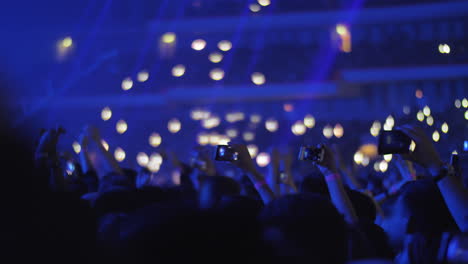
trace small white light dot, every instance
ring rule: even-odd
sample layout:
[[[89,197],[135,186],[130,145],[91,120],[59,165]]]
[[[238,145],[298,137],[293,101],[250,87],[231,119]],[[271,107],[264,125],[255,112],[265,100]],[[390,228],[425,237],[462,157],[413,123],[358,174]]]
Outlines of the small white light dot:
[[[265,126],[266,128],[269,132],[273,132],[277,131],[279,126],[277,121],[274,119],[268,119],[267,121],[266,119]]]
[[[169,44],[174,43],[176,41],[176,37],[175,33],[171,32],[167,32],[169,33],[165,33],[161,38],[161,41],[164,43]]]
[[[79,143],[75,141],[76,142],[73,142],[72,146],[76,154],[79,154],[81,151],[81,147]]]
[[[120,134],[122,134],[126,132],[128,128],[128,127],[127,123],[123,120],[119,120],[116,125],[116,131]]]
[[[176,133],[180,131],[181,129],[181,123],[178,119],[174,118],[168,122],[168,128],[169,132],[174,133]]]
[[[126,156],[125,152],[122,148],[118,147],[114,152],[114,156],[115,158],[118,162],[122,162],[125,158]]]
[[[177,65],[172,68],[172,75],[175,77],[180,77],[184,75],[186,70],[185,66],[180,64],[181,65]]]
[[[149,78],[149,73],[146,71],[140,71],[137,76],[137,80],[140,82],[144,82],[148,80]]]
[[[156,133],[152,133],[149,138],[149,144],[153,147],[157,147],[161,144],[162,140],[162,139],[160,135],[161,134]]]
[[[122,82],[121,87],[124,90],[128,90],[132,88],[133,86],[133,82],[130,77],[125,78]]]
[[[259,153],[256,158],[256,163],[257,161],[258,166],[262,167],[266,167],[270,162],[270,155],[268,153],[264,152],[260,153]]]
[[[313,128],[315,125],[315,118],[311,115],[306,115],[304,118],[304,122],[303,122],[306,127],[309,128]]]
[[[147,154],[143,152],[141,152],[137,154],[137,162],[139,165],[140,166],[145,167],[147,166],[149,162],[149,158]]]
[[[203,50],[206,46],[206,41],[202,39],[198,39],[193,41],[191,46],[193,50],[199,51]]]
[[[110,108],[109,107],[105,107],[101,112],[101,116],[102,120],[106,121],[110,119],[112,116],[112,112]]]
[[[251,79],[254,84],[258,85],[262,85],[264,84],[266,80],[264,74],[257,72],[256,72],[252,74]]]
[[[221,62],[223,58],[223,54],[222,54],[218,52],[211,52],[209,56],[209,60],[213,63],[217,63]]]
[[[218,48],[223,51],[228,51],[232,48],[232,44],[231,42],[227,40],[223,40],[218,43]]]
[[[210,74],[210,78],[216,81],[222,80],[224,77],[224,72],[223,70],[219,68],[214,68],[216,69],[211,70],[209,76]]]

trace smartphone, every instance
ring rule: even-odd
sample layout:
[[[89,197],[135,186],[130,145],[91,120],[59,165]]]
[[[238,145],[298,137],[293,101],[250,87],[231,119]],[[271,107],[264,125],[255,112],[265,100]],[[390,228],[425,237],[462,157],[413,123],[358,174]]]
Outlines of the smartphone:
[[[320,147],[302,146],[299,152],[298,159],[302,161],[311,161],[315,162],[320,163],[323,161],[325,153],[325,149],[321,146]]]
[[[378,144],[378,155],[391,154],[402,154],[409,153],[411,148],[411,142],[412,142],[411,138],[401,131],[397,130],[390,131],[382,131],[379,137]]]
[[[231,147],[233,146],[225,145],[218,145],[216,150],[215,159],[217,161],[234,161],[238,160],[238,153]]]

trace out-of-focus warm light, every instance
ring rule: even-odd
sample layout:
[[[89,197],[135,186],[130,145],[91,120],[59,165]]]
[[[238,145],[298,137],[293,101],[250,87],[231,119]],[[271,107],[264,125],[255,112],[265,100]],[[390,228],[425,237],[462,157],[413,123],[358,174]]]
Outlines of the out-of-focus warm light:
[[[379,135],[380,131],[381,130],[375,127],[371,127],[370,130],[371,135],[375,137],[377,137]]]
[[[180,64],[175,66],[172,69],[172,75],[175,77],[180,77],[184,75],[186,70],[185,66]]]
[[[354,157],[354,162],[359,165],[360,164],[361,164],[364,158],[364,155],[359,151],[355,153],[353,159]]]
[[[213,63],[218,63],[222,61],[223,59],[223,54],[222,54],[218,52],[211,52],[209,56],[209,60]]]
[[[137,76],[137,80],[140,82],[144,82],[148,80],[149,79],[149,75],[148,71],[144,70],[145,71],[140,71]]]
[[[226,135],[231,138],[233,138],[237,137],[238,133],[238,131],[236,129],[232,128],[231,129],[227,129],[226,131]]]
[[[335,137],[340,138],[344,135],[344,129],[341,124],[336,124],[333,130],[333,132],[335,136]]]
[[[198,40],[194,40],[191,45],[192,49],[199,51],[203,50],[206,46],[206,41],[202,39],[196,39]]]
[[[361,146],[360,146],[359,150],[364,156],[373,157],[377,156],[378,152],[378,148],[377,145],[368,143],[369,144],[365,144]]]
[[[128,128],[128,127],[127,123],[123,120],[119,120],[116,124],[116,131],[120,134],[122,134],[126,132]]]
[[[441,131],[444,133],[448,133],[449,129],[449,127],[447,123],[445,122],[444,122],[441,127]]]
[[[223,70],[219,68],[214,68],[216,69],[211,70],[209,74],[210,78],[216,81],[222,80],[223,79],[225,74]]]
[[[218,126],[220,123],[221,122],[219,117],[214,115],[208,118],[209,119],[202,120],[202,126],[207,129],[210,129]]]
[[[149,138],[149,144],[153,147],[157,147],[161,144],[162,140],[162,139],[160,135],[161,134],[156,133],[152,133]]]
[[[101,144],[106,151],[109,151],[109,145],[105,140],[101,140]]]
[[[121,148],[119,147],[115,149],[114,154],[115,159],[119,162],[121,162],[125,159],[126,155],[124,150]]]
[[[466,111],[465,112],[464,116],[467,121],[468,119],[468,110]]]
[[[209,144],[210,138],[208,134],[204,133],[200,133],[199,135],[198,133],[197,140],[198,144],[202,145],[203,146]]]
[[[278,130],[279,125],[277,120],[271,118],[267,120],[266,119],[265,125],[266,129],[270,132],[274,132]]]
[[[228,145],[231,140],[228,136],[222,135],[221,135],[218,141],[218,145]]]
[[[394,119],[390,114],[387,118],[385,123],[389,125],[388,126],[392,129],[394,127],[395,123]]]
[[[461,100],[457,99],[456,99],[454,103],[454,104],[456,108],[460,108],[461,106]]]
[[[380,170],[380,165],[379,167],[380,163],[381,162],[376,161],[374,164],[374,170],[377,172],[381,171]]]
[[[139,166],[145,167],[147,166],[149,162],[149,158],[147,154],[143,152],[139,152],[141,153],[138,153],[136,159]]]
[[[176,133],[180,131],[181,129],[181,123],[178,119],[174,118],[168,122],[168,128],[169,132],[174,133]]]
[[[392,130],[392,126],[391,126],[387,123],[385,123],[383,127],[384,131],[391,131]]]
[[[364,156],[362,160],[361,165],[365,167],[366,166],[368,165],[370,161],[369,157],[365,156]]]
[[[257,146],[253,144],[249,144],[247,147],[249,153],[252,159],[256,157],[258,153],[258,148]]]
[[[384,159],[386,162],[390,162],[391,161],[393,156],[391,155],[393,154],[385,154],[387,155],[383,155]]]
[[[133,82],[130,77],[125,78],[122,82],[121,87],[124,90],[128,90],[132,88],[133,86]]]
[[[382,172],[386,172],[388,168],[388,164],[387,161],[384,160],[380,162],[379,165],[379,170]]]
[[[326,125],[323,129],[323,134],[325,137],[329,139],[329,138],[333,137],[333,129],[330,125]]]
[[[311,115],[306,115],[304,118],[303,122],[306,127],[309,128],[313,128],[315,125],[315,118]]]
[[[259,153],[256,158],[257,165],[260,167],[266,167],[270,162],[270,155],[268,153],[264,152],[260,153]]]
[[[243,139],[248,142],[249,141],[250,141],[254,140],[255,136],[256,135],[252,132],[244,132],[243,135]]]
[[[191,111],[191,118],[194,120],[202,120],[206,119],[210,117],[210,112],[202,109],[195,109]]]
[[[458,155],[458,151],[456,150],[455,150],[451,153],[454,155]]]
[[[218,43],[218,48],[223,51],[228,51],[232,48],[232,44],[231,42],[227,40],[223,40]]]
[[[264,74],[257,72],[256,72],[252,74],[251,79],[254,84],[258,85],[262,85],[264,84],[266,80]]]
[[[379,131],[381,128],[381,123],[380,122],[376,120],[375,122],[374,120],[372,127],[374,127],[378,129]]]
[[[421,122],[423,122],[425,117],[423,112],[422,111],[418,111],[417,115],[417,119]]]
[[[417,90],[416,91],[415,96],[419,99],[421,99],[423,96],[423,91],[419,89]]]
[[[161,40],[163,43],[170,44],[174,43],[176,41],[176,37],[175,33],[171,32],[168,32],[164,34],[161,38]]]
[[[73,41],[71,37],[68,37],[64,38],[61,42],[61,46],[65,48],[68,48],[72,46],[73,45]]]
[[[262,6],[267,6],[271,4],[270,0],[258,0],[258,3]]]
[[[410,144],[410,148],[409,146],[411,152],[414,152],[416,147],[416,143],[412,140]]]
[[[440,139],[440,135],[438,131],[437,130],[433,132],[432,137],[432,138],[434,142],[438,142]]]
[[[343,24],[337,24],[335,29],[336,29],[337,34],[341,35],[345,35],[349,34],[349,32],[347,26]]]
[[[225,119],[230,123],[232,123],[244,120],[245,116],[244,113],[240,112],[232,112],[227,114],[226,113]]]
[[[423,114],[426,116],[430,116],[431,112],[431,111],[430,107],[426,105],[423,109]]]
[[[154,153],[150,156],[149,161],[150,162],[154,162],[160,165],[163,163],[163,158],[161,154],[159,153]]]
[[[262,118],[261,116],[257,114],[254,114],[250,116],[250,122],[254,123],[255,124],[259,123],[260,121],[261,123]]]
[[[306,131],[307,129],[303,122],[304,121],[297,121],[292,125],[291,129],[292,133],[297,136],[303,135]]]
[[[449,45],[447,44],[439,44],[438,49],[440,53],[445,54],[449,54],[451,50]]]
[[[213,146],[214,146],[218,145],[221,138],[221,135],[220,135],[216,133],[213,133],[209,135],[209,144]]]
[[[432,116],[428,116],[426,120],[427,124],[430,126],[432,126],[434,124],[434,120]]]
[[[462,105],[464,108],[468,108],[468,99],[466,98],[465,97],[462,101]]]
[[[409,115],[411,111],[411,108],[408,106],[404,106],[403,108],[403,112],[405,115]]]
[[[147,168],[150,172],[155,173],[159,171],[160,169],[161,164],[160,164],[153,160],[150,160],[148,163]]]
[[[102,120],[106,121],[110,119],[112,116],[112,112],[110,108],[109,107],[105,107],[101,112],[101,116]]]
[[[81,152],[81,147],[79,143],[75,141],[76,142],[73,142],[72,146],[75,153],[78,154]]]
[[[253,3],[254,4],[250,4],[249,7],[250,11],[255,12],[257,12],[261,10],[261,9],[260,5]]]
[[[283,107],[284,111],[288,112],[292,112],[294,110],[294,106],[292,104],[288,103],[284,104]]]

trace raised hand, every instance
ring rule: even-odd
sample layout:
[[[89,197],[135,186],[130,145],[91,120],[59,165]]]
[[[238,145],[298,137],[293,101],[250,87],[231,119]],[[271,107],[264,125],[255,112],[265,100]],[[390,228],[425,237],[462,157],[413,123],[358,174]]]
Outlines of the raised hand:
[[[415,150],[411,153],[403,155],[403,159],[404,158],[417,163],[426,168],[430,169],[434,168],[435,169],[441,167],[443,163],[440,157],[430,139],[425,133],[422,128],[412,125],[406,125],[399,128],[399,129],[411,138],[416,144]]]
[[[324,152],[324,156],[322,162],[318,163],[317,165],[324,175],[331,174],[335,174],[338,172],[336,164],[335,156],[333,152],[329,147],[325,145],[321,145],[322,148],[323,146]]]
[[[246,146],[242,144],[234,144],[230,146],[232,146],[234,150],[238,153],[238,160],[231,162],[235,165],[246,172],[251,173],[257,173],[257,170],[255,166],[254,162],[251,157]]]

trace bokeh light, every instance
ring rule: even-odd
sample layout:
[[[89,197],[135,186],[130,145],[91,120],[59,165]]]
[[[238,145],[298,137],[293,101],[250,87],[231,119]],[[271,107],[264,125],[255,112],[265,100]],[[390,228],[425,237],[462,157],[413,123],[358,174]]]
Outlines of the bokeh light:
[[[271,4],[270,0],[258,0],[258,2],[260,5],[265,7],[266,6],[270,5]]]
[[[210,78],[216,81],[222,80],[224,78],[224,74],[225,74],[223,70],[219,68],[214,68],[216,69],[211,70],[209,74]]]
[[[339,138],[343,137],[344,133],[344,129],[341,124],[336,124],[333,130],[333,133],[335,137]]]
[[[384,123],[384,131],[385,129],[385,125],[386,123],[387,127],[389,127],[391,131],[392,128],[393,130],[393,128],[395,124],[395,123],[394,119],[392,115],[389,115],[386,120],[385,124]]]
[[[209,119],[202,120],[202,126],[207,129],[210,129],[219,126],[221,121],[219,117],[214,115],[208,118]]]
[[[361,164],[364,158],[364,155],[359,151],[358,151],[354,154],[353,158],[355,163],[359,165],[360,164]]]
[[[430,116],[431,112],[431,111],[430,107],[426,105],[423,109],[423,114],[426,116]]]
[[[286,112],[292,112],[294,109],[294,105],[290,103],[285,103],[283,106],[283,110]]]
[[[150,164],[152,162],[156,163],[160,165],[163,163],[163,158],[161,154],[159,153],[154,153],[152,154],[151,155],[149,160]]]
[[[199,133],[197,137],[197,140],[198,144],[203,146],[209,144],[210,140],[210,136],[208,134],[204,133]]]
[[[449,45],[447,44],[439,44],[438,49],[441,54],[449,54],[451,51],[451,49]]]
[[[226,135],[231,138],[233,138],[237,137],[238,133],[238,131],[236,129],[232,128],[226,130]]]
[[[73,142],[72,146],[75,153],[78,154],[81,152],[81,147],[79,143],[75,141],[76,142]]]
[[[364,156],[362,160],[361,165],[365,167],[365,166],[369,165],[370,159],[369,157],[365,156]]]
[[[249,132],[244,132],[243,134],[243,138],[246,142],[253,141],[255,137],[255,134],[253,132],[247,131]]]
[[[257,165],[260,167],[266,167],[270,162],[270,155],[268,153],[264,152],[260,153],[259,153],[256,158]]]
[[[419,99],[423,98],[423,91],[419,89],[417,91],[416,89],[415,96]]]
[[[432,138],[434,142],[438,142],[440,139],[440,134],[437,130],[433,132],[432,137]]]
[[[232,47],[232,43],[230,41],[226,40],[223,40],[218,43],[218,48],[223,51],[229,51]]]
[[[249,7],[250,11],[255,12],[257,12],[261,10],[261,6],[257,4],[253,3],[249,5]]]
[[[124,150],[122,148],[118,147],[117,147],[114,152],[114,155],[115,159],[119,162],[123,162],[121,161],[125,160],[126,155]]]
[[[254,114],[250,116],[250,122],[254,123],[255,124],[260,123],[262,119],[261,115],[255,114]]]
[[[176,34],[172,32],[168,32],[163,35],[162,34],[161,40],[163,43],[170,44],[174,43],[176,40]]]
[[[256,72],[252,74],[251,79],[254,84],[259,85],[263,85],[266,81],[264,74],[257,72]]]
[[[411,108],[408,106],[404,106],[403,108],[403,112],[405,115],[409,115],[411,112]]]
[[[312,128],[314,127],[316,122],[314,117],[311,115],[306,115],[304,118],[303,122],[306,127],[308,128]]]
[[[466,98],[465,97],[462,101],[462,105],[464,108],[468,108],[468,99]]]
[[[384,160],[382,161],[380,161],[379,166],[379,170],[382,172],[386,172],[388,168],[388,163]]]
[[[247,148],[250,155],[252,159],[256,158],[256,157],[258,153],[258,147],[254,144],[251,144],[247,145]]]
[[[222,54],[218,52],[211,52],[209,56],[209,60],[213,63],[218,63],[222,61],[223,59],[223,54]]]
[[[232,123],[244,120],[245,116],[244,113],[240,112],[231,112],[226,114],[225,118],[227,122]]]
[[[131,89],[133,86],[133,82],[130,77],[125,78],[122,82],[121,87],[121,88],[126,91],[127,90]]]
[[[221,138],[221,135],[217,134],[219,133],[214,132],[209,135],[209,144],[213,146],[214,146],[218,145]]]
[[[106,141],[102,139],[101,142],[101,144],[106,151],[109,151],[109,145]]]
[[[332,137],[333,137],[333,129],[330,125],[326,125],[323,129],[323,135],[328,139]]]
[[[127,131],[128,127],[128,126],[125,120],[119,120],[116,124],[116,130],[119,134],[123,134]]]
[[[148,71],[144,70],[142,71],[140,71],[137,76],[137,80],[140,82],[144,82],[148,80],[149,79],[149,75]]]
[[[454,103],[454,104],[456,108],[460,108],[461,106],[461,100],[460,99],[456,99]]]
[[[71,37],[67,36],[69,37],[65,37],[61,42],[61,46],[64,48],[69,48],[73,45],[73,41]]]
[[[228,136],[222,135],[219,138],[218,143],[216,144],[221,145],[227,145],[229,144],[231,140]]]
[[[191,111],[191,118],[194,120],[202,120],[206,119],[210,117],[210,112],[206,110],[200,109],[195,109]]]
[[[181,122],[176,118],[172,118],[168,123],[168,128],[169,132],[174,133],[176,133],[180,131],[181,129]]]
[[[161,138],[160,134],[156,133],[152,133],[149,138],[149,142],[150,146],[154,147],[158,147],[162,142],[162,136]]]
[[[291,129],[292,133],[297,136],[303,135],[306,131],[307,129],[303,122],[304,121],[297,121],[292,125]]]
[[[423,122],[425,117],[423,112],[422,111],[418,111],[417,115],[417,119],[421,122]]]
[[[393,155],[391,154],[385,154],[387,155],[383,155],[384,159],[386,162],[390,162],[392,159]]]
[[[202,39],[196,39],[198,40],[194,40],[191,45],[192,49],[197,50],[195,51],[200,51],[204,49],[206,46],[206,41]]]
[[[278,130],[279,125],[277,120],[271,118],[267,120],[266,119],[265,125],[266,129],[270,132],[274,132]]]
[[[147,154],[143,152],[139,152],[137,155],[136,159],[139,166],[144,167],[146,167],[147,166],[149,162],[149,158]]]
[[[465,112],[464,116],[467,121],[468,119],[468,110],[466,111]]]
[[[343,24],[337,24],[335,29],[337,34],[342,36],[344,35],[348,35],[349,33],[347,26]]]
[[[428,116],[426,120],[427,124],[430,126],[432,126],[434,124],[434,120],[432,116]]]
[[[102,120],[106,121],[110,119],[112,116],[112,112],[110,108],[109,107],[105,107],[101,112],[101,116]]]
[[[186,70],[185,66],[181,64],[177,65],[172,68],[172,75],[175,77],[180,77],[184,75]]]
[[[441,127],[441,131],[444,133],[448,133],[449,129],[449,127],[447,123],[445,122],[444,122]]]

